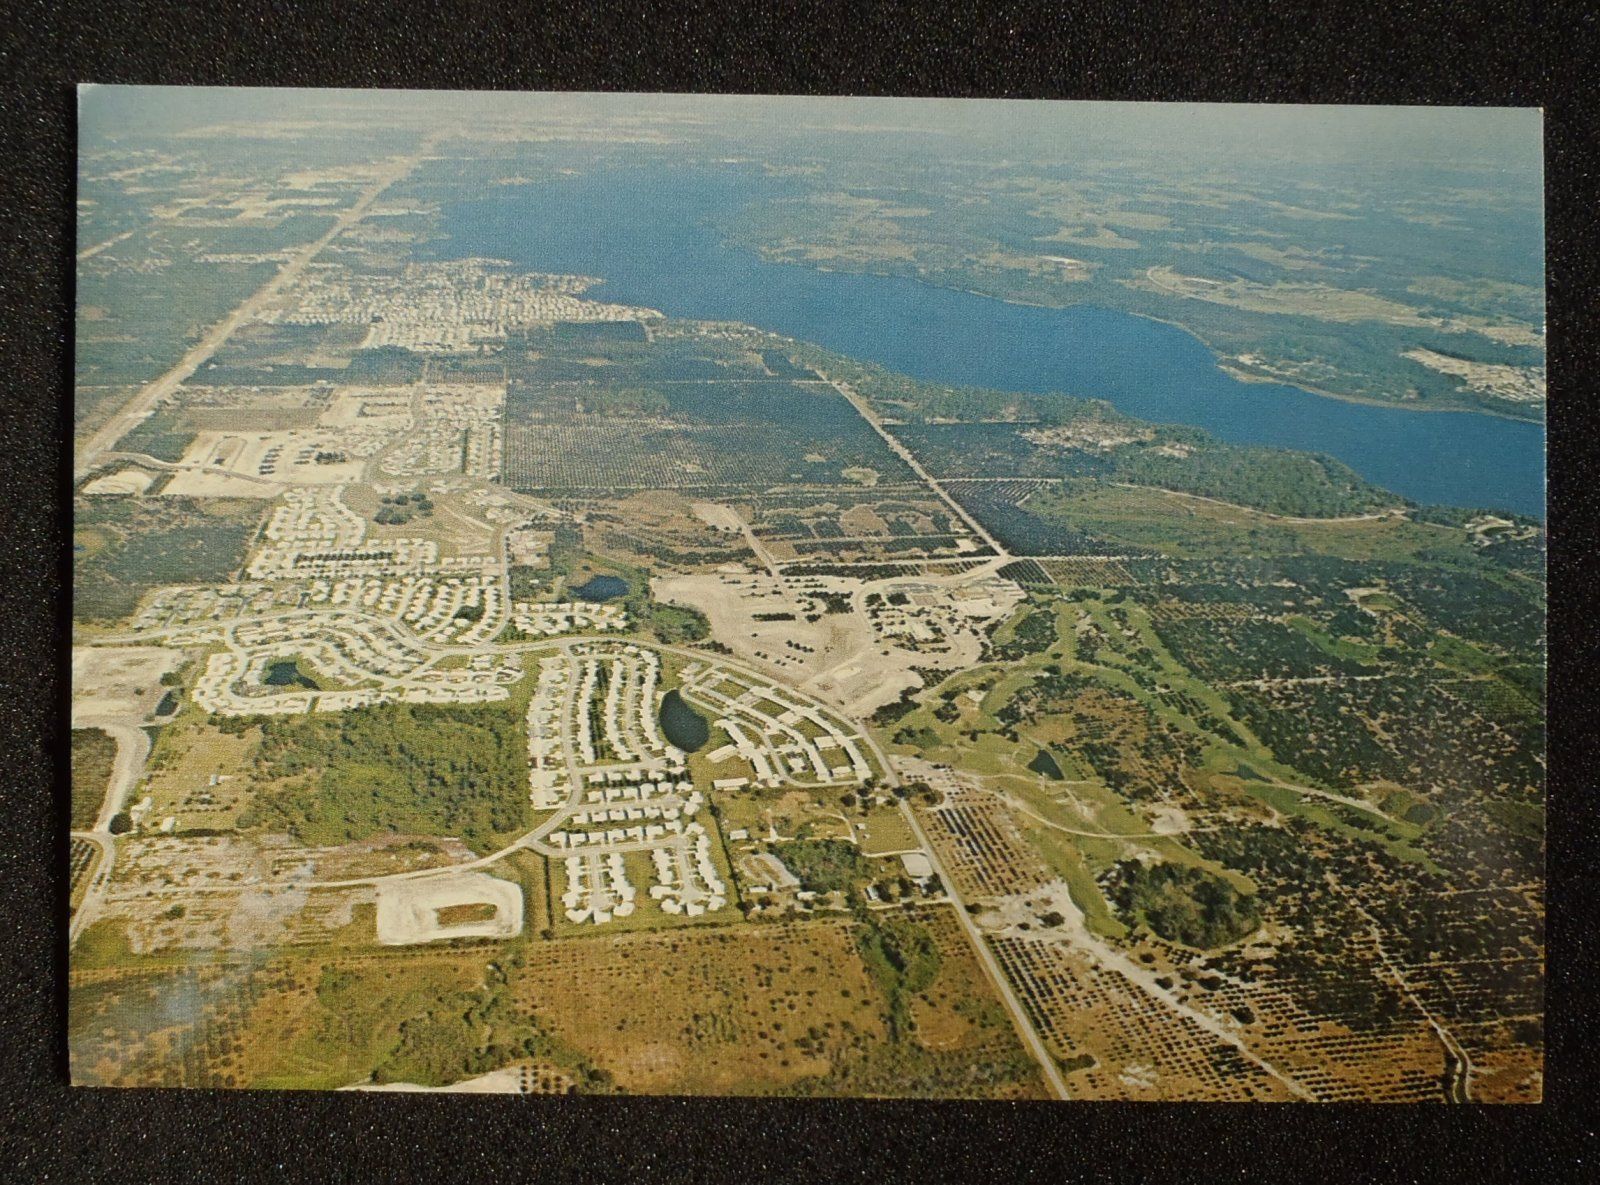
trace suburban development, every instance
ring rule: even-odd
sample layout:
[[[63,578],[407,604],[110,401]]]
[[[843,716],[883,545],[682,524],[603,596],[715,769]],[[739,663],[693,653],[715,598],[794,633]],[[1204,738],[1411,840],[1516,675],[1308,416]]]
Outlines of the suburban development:
[[[86,91],[80,167],[72,694],[70,1062],[78,1084],[317,1089],[1236,1101],[1537,1102],[1543,1094],[1544,527],[1514,469],[1544,407],[1542,306],[1518,250],[1538,208],[1476,187],[1466,174],[1410,180],[1370,210],[1327,169],[1170,166],[1130,142],[1127,167],[1064,165],[904,130],[901,110],[682,99],[197,93],[186,118],[135,87]],[[1028,349],[1088,353],[1095,335],[1138,334],[1153,386],[1190,367],[1246,397],[1304,400],[1331,424],[1326,452],[1126,403],[1119,393],[970,368],[1007,350],[974,317],[1105,318]],[[1471,501],[1431,487],[1484,427],[1504,434],[1499,477]],[[1391,489],[1374,424],[1437,436]],[[837,319],[865,285],[894,317]]]

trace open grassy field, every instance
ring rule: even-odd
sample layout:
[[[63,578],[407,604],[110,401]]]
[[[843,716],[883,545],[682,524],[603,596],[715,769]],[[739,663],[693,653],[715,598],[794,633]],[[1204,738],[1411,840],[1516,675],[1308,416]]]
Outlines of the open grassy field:
[[[131,613],[145,593],[162,584],[221,582],[229,578],[243,563],[248,546],[268,505],[252,500],[165,498],[151,502],[116,499],[78,499],[74,508],[74,619],[91,622],[115,621]]]
[[[539,1023],[612,1075],[618,1087],[636,1093],[875,1093],[1012,1094],[1036,1089],[1027,1060],[952,917],[923,923],[937,949],[937,970],[908,1002],[915,1030],[892,1036],[885,988],[864,961],[856,940],[856,923],[843,919],[726,930],[694,930],[557,943],[531,964],[520,988]],[[896,1079],[894,1065],[908,1073]]]
[[[254,784],[253,761],[261,736],[258,726],[239,732],[222,732],[189,703],[178,719],[159,731],[147,767],[145,789],[152,799],[151,816],[158,822],[172,816],[177,830],[233,828],[249,802]]]
[[[918,843],[899,807],[875,807],[868,811],[863,821],[865,828],[857,832],[862,852],[869,856],[884,853],[896,853],[918,848]]]
[[[71,740],[71,796],[70,827],[75,830],[86,830],[93,827],[106,795],[116,751],[116,744],[110,736],[98,728],[72,729]]]

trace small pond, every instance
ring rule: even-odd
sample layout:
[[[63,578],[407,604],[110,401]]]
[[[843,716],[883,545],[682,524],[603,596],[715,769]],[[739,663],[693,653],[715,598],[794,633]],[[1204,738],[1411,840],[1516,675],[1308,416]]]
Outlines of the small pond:
[[[263,683],[269,686],[278,687],[296,686],[309,689],[315,689],[317,684],[299,669],[297,661],[293,659],[275,660],[267,666],[263,678]]]
[[[695,752],[702,748],[709,739],[710,731],[707,719],[684,700],[677,689],[667,691],[661,702],[659,716],[662,732],[669,743],[686,752]]]
[[[593,576],[585,583],[572,589],[572,594],[579,599],[590,602],[601,602],[611,600],[625,595],[628,590],[628,583],[623,579],[613,575],[602,574]]]

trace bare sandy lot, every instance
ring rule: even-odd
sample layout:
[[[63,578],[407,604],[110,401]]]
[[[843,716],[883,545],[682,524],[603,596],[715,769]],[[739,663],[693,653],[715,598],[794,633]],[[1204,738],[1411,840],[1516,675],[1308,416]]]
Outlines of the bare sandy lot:
[[[87,495],[132,495],[144,493],[154,481],[154,475],[146,470],[135,468],[126,468],[95,479],[84,486],[83,493]]]
[[[409,392],[397,392],[392,389],[340,388],[334,394],[327,409],[318,417],[318,424],[327,427],[340,428],[358,425],[403,428],[411,421]]]
[[[72,713],[74,721],[110,718],[143,719],[157,706],[166,690],[160,683],[161,676],[177,667],[183,661],[181,652],[163,647],[96,647],[74,647],[72,654]]]
[[[714,529],[735,532],[743,530],[743,523],[739,515],[733,508],[719,503],[703,502],[694,502],[690,508],[697,518]]]
[[[407,945],[460,937],[511,937],[522,931],[523,903],[520,885],[478,872],[424,878],[380,882],[377,889],[376,929],[378,942],[387,945]],[[495,906],[493,918],[456,925],[441,925],[438,912],[449,907],[484,904]]]
[[[740,657],[851,715],[866,715],[922,682],[913,667],[956,669],[976,663],[981,655],[980,625],[1008,614],[1023,595],[1015,585],[997,580],[987,568],[961,573],[864,581],[846,577],[806,577],[795,581],[736,569],[655,578],[651,594],[658,599],[694,607],[707,614],[713,637]],[[921,614],[935,626],[926,645],[908,636],[879,636],[868,617],[864,598],[871,592],[885,597],[904,591],[910,611]],[[849,598],[847,611],[818,613],[816,597],[825,593]]]
[[[399,1082],[380,1084],[366,1083],[339,1088],[343,1090],[406,1093],[416,1092],[477,1094],[524,1093],[526,1073],[522,1066],[510,1066],[477,1077],[439,1087],[430,1087],[408,1082]]]
[[[714,638],[731,648],[737,656],[773,674],[787,684],[810,690],[814,681],[827,680],[826,700],[848,710],[848,697],[839,694],[839,679],[829,673],[842,667],[858,676],[867,671],[879,671],[884,655],[874,646],[871,628],[863,616],[854,612],[822,615],[814,622],[805,621],[802,602],[782,581],[764,574],[716,572],[660,577],[652,583],[652,595],[659,599],[698,608],[707,615]],[[886,697],[891,700],[898,694],[898,688]]]

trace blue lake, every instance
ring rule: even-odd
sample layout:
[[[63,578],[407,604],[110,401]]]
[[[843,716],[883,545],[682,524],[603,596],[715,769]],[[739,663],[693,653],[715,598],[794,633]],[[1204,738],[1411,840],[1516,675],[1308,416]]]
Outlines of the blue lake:
[[[445,255],[503,257],[530,269],[604,276],[593,297],[653,307],[675,317],[744,322],[931,381],[1030,392],[1060,392],[1105,399],[1129,414],[1151,421],[1196,425],[1227,441],[1318,451],[1337,457],[1368,479],[1422,503],[1496,508],[1544,516],[1544,427],[1475,413],[1424,412],[1343,402],[1286,385],[1238,382],[1221,370],[1208,346],[1180,328],[1120,311],[1080,306],[1057,310],[1017,305],[902,278],[820,271],[796,265],[766,263],[752,252],[724,244],[711,219],[758,197],[784,193],[787,183],[739,168],[616,168],[522,186],[447,209]]]

